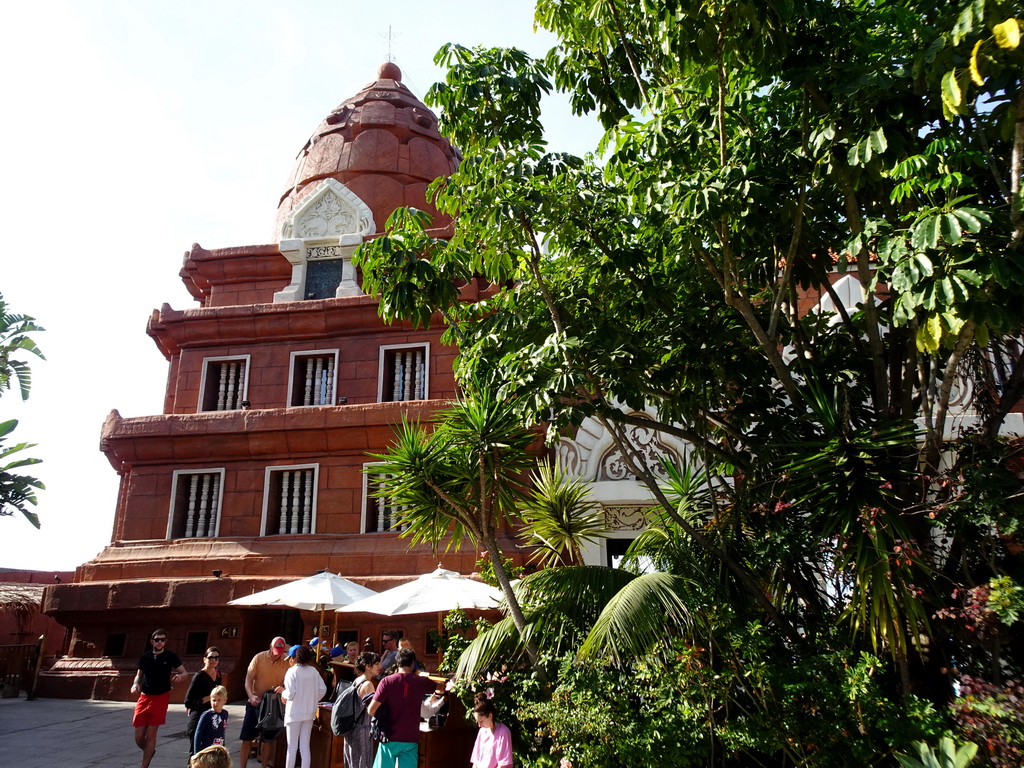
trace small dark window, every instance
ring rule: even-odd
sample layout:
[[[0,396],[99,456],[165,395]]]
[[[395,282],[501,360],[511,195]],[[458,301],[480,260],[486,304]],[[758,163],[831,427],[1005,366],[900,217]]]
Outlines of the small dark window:
[[[441,652],[435,641],[435,637],[434,630],[427,632],[426,651],[427,654],[436,654]]]
[[[359,642],[359,631],[354,629],[352,630],[339,630],[337,633],[337,638],[336,643],[343,647],[347,645],[350,642],[354,641]]]
[[[325,259],[325,260],[308,261],[305,288],[305,296],[306,300],[335,298],[337,289],[343,279],[344,259]]]
[[[187,632],[185,654],[190,656],[203,655],[208,645],[208,632],[204,631]]]
[[[629,547],[633,539],[606,539],[607,549],[607,566],[614,568],[618,568]]]
[[[107,635],[104,646],[103,655],[107,657],[120,657],[125,655],[127,635],[124,633],[112,633]]]

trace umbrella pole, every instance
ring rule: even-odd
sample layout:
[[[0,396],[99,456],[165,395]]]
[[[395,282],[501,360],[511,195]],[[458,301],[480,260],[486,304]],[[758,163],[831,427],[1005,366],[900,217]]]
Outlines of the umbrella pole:
[[[324,642],[325,640],[323,630],[325,608],[325,604],[321,603],[320,620],[317,630],[318,638],[317,646],[318,650],[317,658],[318,662],[322,659]]]

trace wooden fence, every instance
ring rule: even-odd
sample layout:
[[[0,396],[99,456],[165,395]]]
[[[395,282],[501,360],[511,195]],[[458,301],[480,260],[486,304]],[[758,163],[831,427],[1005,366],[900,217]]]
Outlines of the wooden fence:
[[[36,686],[43,658],[45,638],[41,636],[37,642],[32,644],[6,645],[0,645],[0,686],[9,686],[26,691],[28,700],[33,700],[35,696]]]

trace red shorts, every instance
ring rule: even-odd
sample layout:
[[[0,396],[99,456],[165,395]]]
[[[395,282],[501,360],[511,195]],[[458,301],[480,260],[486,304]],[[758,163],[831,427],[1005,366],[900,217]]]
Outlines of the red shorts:
[[[141,694],[135,708],[132,723],[134,727],[147,726],[159,726],[165,724],[170,692],[156,695]]]

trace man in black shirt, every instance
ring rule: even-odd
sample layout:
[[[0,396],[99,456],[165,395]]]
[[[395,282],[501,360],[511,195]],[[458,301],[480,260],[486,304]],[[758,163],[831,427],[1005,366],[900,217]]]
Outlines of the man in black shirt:
[[[165,722],[171,688],[186,672],[178,656],[165,649],[168,633],[163,629],[156,629],[149,638],[154,649],[140,657],[137,674],[131,687],[131,693],[141,692],[133,717],[136,743],[143,752],[141,768],[148,768],[155,752],[158,728]]]

